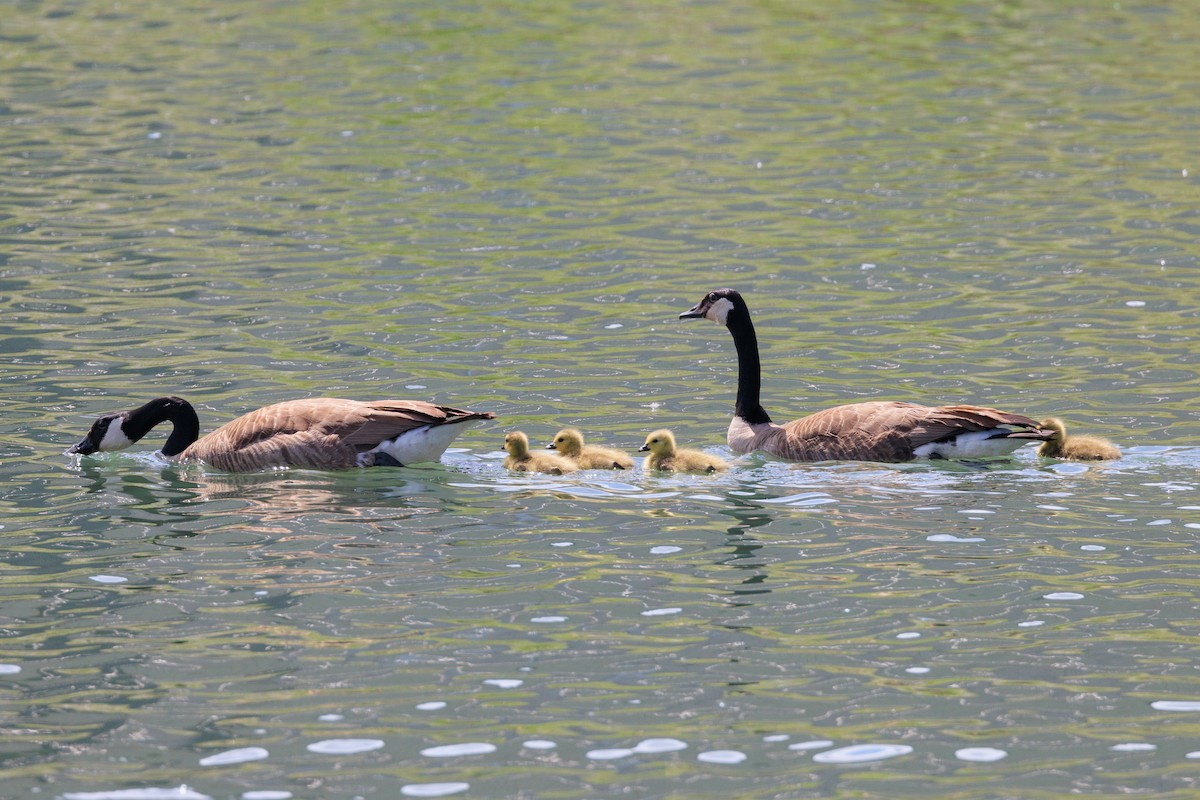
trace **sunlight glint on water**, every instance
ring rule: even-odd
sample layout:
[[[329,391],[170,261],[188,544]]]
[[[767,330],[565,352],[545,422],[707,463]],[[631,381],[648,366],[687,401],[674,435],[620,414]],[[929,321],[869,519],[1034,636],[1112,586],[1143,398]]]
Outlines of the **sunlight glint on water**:
[[[121,4],[84,0],[63,5],[16,4],[4,17],[8,90],[0,107],[7,190],[2,194],[0,532],[5,544],[0,660],[3,766],[11,795],[95,799],[212,798],[669,795],[685,790],[723,797],[964,797],[998,785],[1022,796],[1147,794],[1184,798],[1194,791],[1200,527],[1196,231],[1194,46],[1200,23],[1184,6],[1020,4],[382,4]],[[730,336],[710,323],[678,320],[708,289],[731,285],[746,293],[759,328],[767,407],[778,421],[851,399],[986,403],[1114,439],[1126,455],[1105,465],[1041,461],[1028,450],[1000,464],[788,464],[750,455],[724,475],[509,475],[501,468],[503,433],[520,428],[541,444],[566,424],[631,454],[659,426],[720,456],[736,383]],[[148,448],[75,460],[63,454],[96,415],[174,393],[196,402],[206,429],[267,403],[304,396],[414,397],[495,411],[499,420],[462,436],[440,466],[419,469],[229,475],[171,464]]]

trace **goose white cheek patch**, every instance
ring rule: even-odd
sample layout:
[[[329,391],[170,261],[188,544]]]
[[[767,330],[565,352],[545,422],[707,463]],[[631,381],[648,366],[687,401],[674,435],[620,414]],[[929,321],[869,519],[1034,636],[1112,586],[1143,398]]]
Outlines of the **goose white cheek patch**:
[[[727,319],[730,312],[733,308],[733,303],[727,299],[721,298],[710,305],[705,315],[708,319],[722,325],[726,325]]]
[[[130,447],[134,442],[129,438],[125,434],[121,428],[121,423],[119,419],[114,419],[108,426],[104,436],[99,445],[98,449],[101,451],[112,451],[124,449]]]

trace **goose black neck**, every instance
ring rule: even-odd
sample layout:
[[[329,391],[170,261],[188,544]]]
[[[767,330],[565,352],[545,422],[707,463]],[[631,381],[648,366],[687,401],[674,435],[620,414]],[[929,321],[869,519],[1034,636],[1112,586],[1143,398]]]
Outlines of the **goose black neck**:
[[[752,424],[770,423],[771,419],[761,405],[760,399],[761,377],[761,367],[756,332],[748,311],[743,309],[738,313],[731,313],[727,320],[727,326],[733,337],[738,357],[738,389],[735,405],[734,414]]]
[[[199,437],[199,423],[198,416],[190,403],[178,397],[159,397],[130,412],[122,424],[122,429],[128,438],[136,442],[146,435],[152,429],[163,422],[171,421],[173,429],[162,449],[163,456],[172,457],[181,453]]]

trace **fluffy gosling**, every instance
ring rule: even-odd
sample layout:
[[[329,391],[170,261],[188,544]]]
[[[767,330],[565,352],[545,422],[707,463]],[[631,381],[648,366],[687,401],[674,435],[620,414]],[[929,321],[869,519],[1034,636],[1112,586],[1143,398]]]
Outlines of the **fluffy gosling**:
[[[626,470],[633,467],[633,459],[627,455],[614,449],[592,445],[585,445],[582,432],[573,428],[567,428],[558,432],[552,442],[545,449],[555,450],[564,458],[573,462],[581,469],[611,469]]]
[[[504,467],[512,471],[525,472],[540,472],[561,475],[577,471],[578,467],[573,463],[555,454],[529,451],[528,437],[523,432],[515,431],[506,433],[504,447],[509,454],[504,461]]]
[[[639,451],[652,453],[644,460],[644,467],[647,471],[653,470],[708,473],[727,470],[730,466],[725,460],[696,450],[678,449],[673,435],[670,430],[662,429],[650,433]]]
[[[1064,422],[1056,418],[1048,418],[1040,422],[1040,427],[1054,432],[1055,436],[1041,445],[1037,452],[1038,456],[1074,460],[1110,460],[1119,458],[1121,454],[1119,449],[1108,440],[1092,436],[1068,436]]]

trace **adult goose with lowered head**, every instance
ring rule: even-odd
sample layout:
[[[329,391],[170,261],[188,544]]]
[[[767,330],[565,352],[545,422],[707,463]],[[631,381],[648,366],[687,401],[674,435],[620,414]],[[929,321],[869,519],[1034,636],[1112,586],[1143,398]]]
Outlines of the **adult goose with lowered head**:
[[[473,423],[494,418],[492,412],[473,412],[420,401],[363,402],[336,398],[317,398],[281,402],[247,413],[199,439],[199,417],[190,403],[178,397],[159,397],[131,411],[106,414],[95,421],[86,437],[66,452],[81,455],[128,448],[162,422],[171,422],[173,429],[161,451],[163,456],[180,461],[202,461],[217,469],[232,472],[244,472],[280,467],[296,467],[325,470],[378,466],[399,466],[439,460],[451,441]]]
[[[774,423],[760,403],[761,367],[755,330],[746,303],[738,292],[729,288],[712,291],[679,318],[705,318],[726,326],[732,335],[738,356],[738,388],[733,418],[727,433],[729,447],[738,455],[758,450],[790,461],[854,460],[859,461],[902,462],[920,458],[970,459],[1008,455],[1023,445],[1049,440],[1054,434],[1029,417],[979,406],[963,405],[932,407],[897,401],[871,401],[833,407],[781,425]]]

